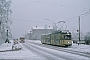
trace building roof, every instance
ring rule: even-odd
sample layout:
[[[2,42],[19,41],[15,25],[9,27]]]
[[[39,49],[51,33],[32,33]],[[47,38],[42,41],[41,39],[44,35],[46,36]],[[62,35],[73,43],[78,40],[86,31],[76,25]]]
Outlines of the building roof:
[[[53,27],[51,26],[43,27],[37,26],[33,26],[32,29],[53,29]]]

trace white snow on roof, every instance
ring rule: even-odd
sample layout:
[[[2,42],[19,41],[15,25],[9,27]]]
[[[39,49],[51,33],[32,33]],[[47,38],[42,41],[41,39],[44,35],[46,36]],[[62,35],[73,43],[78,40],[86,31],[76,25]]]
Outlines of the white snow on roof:
[[[37,26],[33,26],[32,29],[45,29],[45,27]],[[53,27],[51,26],[47,26],[46,29],[53,29]]]
[[[27,33],[32,33],[32,31],[30,30],[28,30]]]

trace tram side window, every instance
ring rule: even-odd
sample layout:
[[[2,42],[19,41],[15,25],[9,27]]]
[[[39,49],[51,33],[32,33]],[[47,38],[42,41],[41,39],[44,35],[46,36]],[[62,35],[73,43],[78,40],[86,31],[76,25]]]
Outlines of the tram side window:
[[[68,40],[71,40],[71,35],[65,35],[64,38]]]

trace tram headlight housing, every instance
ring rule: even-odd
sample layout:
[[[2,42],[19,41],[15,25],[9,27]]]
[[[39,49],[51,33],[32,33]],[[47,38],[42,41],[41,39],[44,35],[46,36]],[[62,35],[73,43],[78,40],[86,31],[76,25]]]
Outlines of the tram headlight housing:
[[[71,42],[66,42],[69,43]]]

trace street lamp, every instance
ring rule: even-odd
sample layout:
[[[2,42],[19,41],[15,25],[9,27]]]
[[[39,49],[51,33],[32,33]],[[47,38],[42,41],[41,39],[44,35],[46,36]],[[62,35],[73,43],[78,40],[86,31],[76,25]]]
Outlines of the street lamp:
[[[44,18],[45,20],[50,21],[55,25],[54,29],[56,32],[57,28],[56,23],[54,21]]]

